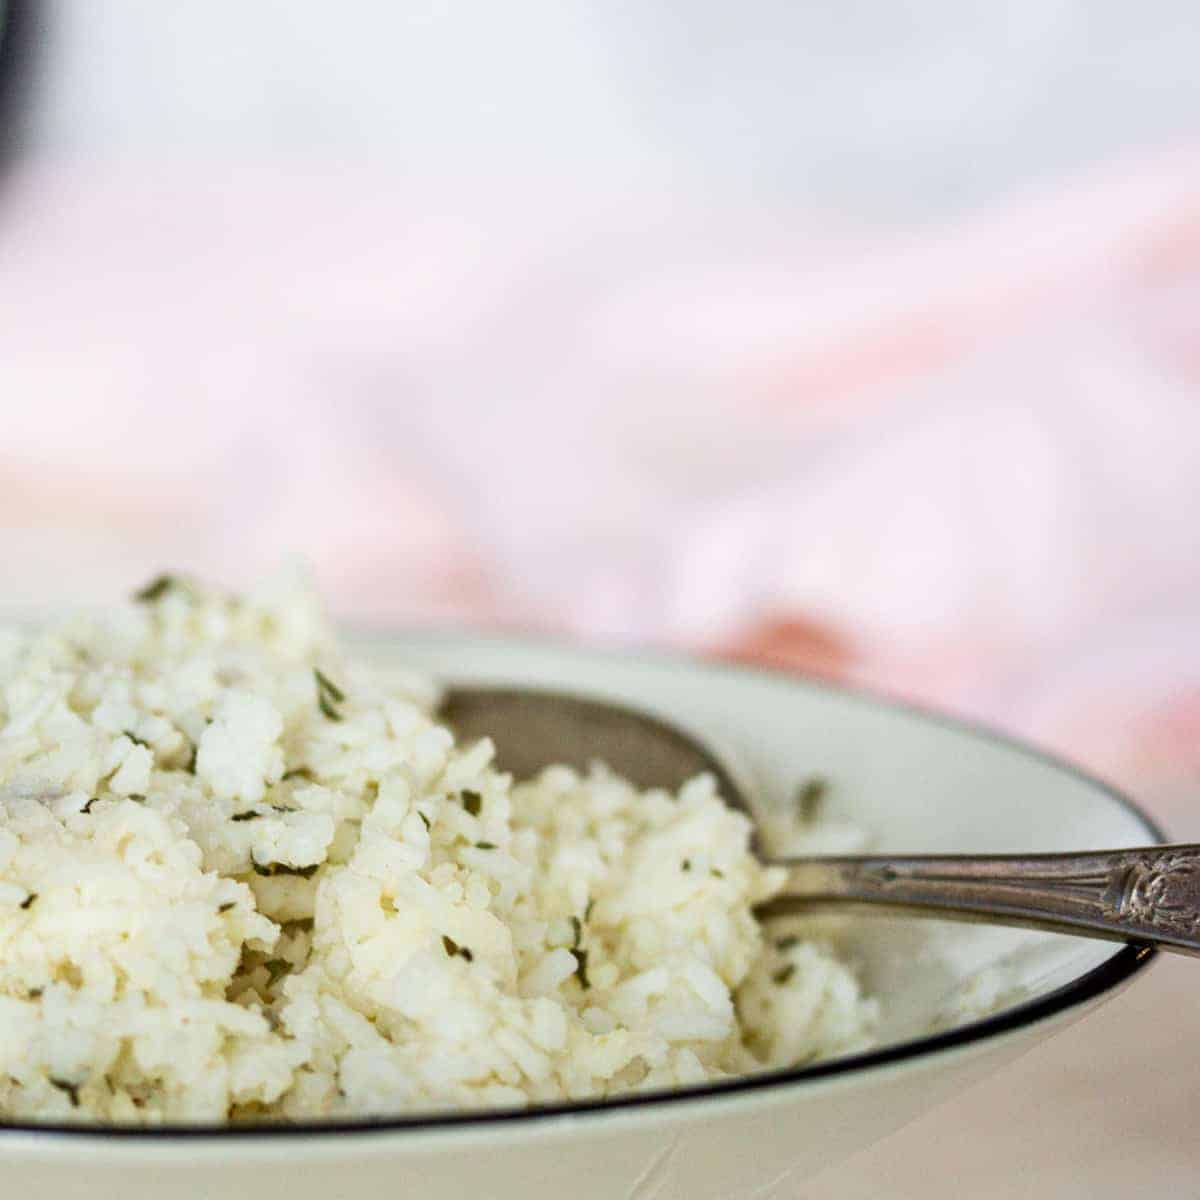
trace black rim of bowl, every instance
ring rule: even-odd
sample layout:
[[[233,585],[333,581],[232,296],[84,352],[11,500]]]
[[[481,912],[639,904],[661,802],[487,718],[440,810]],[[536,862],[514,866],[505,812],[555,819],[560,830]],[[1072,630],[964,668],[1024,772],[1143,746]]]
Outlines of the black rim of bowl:
[[[784,1069],[697,1086],[522,1108],[468,1112],[456,1111],[345,1120],[241,1124],[166,1124],[150,1127],[76,1123],[0,1122],[0,1146],[6,1136],[34,1134],[69,1139],[218,1141],[252,1139],[309,1138],[322,1135],[421,1133],[455,1128],[520,1127],[567,1117],[601,1116],[645,1109],[668,1109],[710,1098],[767,1093],[895,1064],[978,1043],[1079,1007],[1125,984],[1154,960],[1157,950],[1129,942],[1097,966],[1051,992],[952,1029],[801,1067]],[[642,659],[682,663],[724,673],[777,676],[801,686],[833,692],[880,709],[905,713],[973,736],[1048,765],[1096,789],[1143,824],[1150,842],[1167,842],[1166,833],[1145,810],[1117,788],[1066,759],[985,725],[909,701],[808,674],[624,647]],[[550,647],[556,639],[511,637],[496,640]],[[573,649],[606,657],[612,653],[575,645]]]

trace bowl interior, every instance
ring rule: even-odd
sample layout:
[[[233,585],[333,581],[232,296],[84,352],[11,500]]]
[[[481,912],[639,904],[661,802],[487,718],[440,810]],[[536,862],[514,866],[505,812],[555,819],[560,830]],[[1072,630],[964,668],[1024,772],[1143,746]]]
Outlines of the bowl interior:
[[[465,634],[355,635],[356,649],[381,663],[411,666],[453,682],[528,684],[605,697],[656,712],[704,738],[740,773],[757,805],[792,804],[799,783],[816,773],[830,781],[824,808],[828,819],[851,822],[867,832],[870,850],[1012,852],[1113,848],[1160,840],[1158,831],[1120,796],[1074,770],[985,731],[809,680],[640,652],[598,651],[538,641]],[[1047,996],[1122,952],[1118,945],[1063,936],[969,924],[870,917],[839,917],[835,929],[846,951],[858,963],[866,986],[882,999],[881,1044],[895,1044]]]

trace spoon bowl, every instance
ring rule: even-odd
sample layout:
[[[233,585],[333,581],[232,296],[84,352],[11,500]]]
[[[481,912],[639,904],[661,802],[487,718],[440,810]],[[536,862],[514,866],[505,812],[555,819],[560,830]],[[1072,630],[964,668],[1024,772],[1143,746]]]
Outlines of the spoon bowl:
[[[1149,945],[1192,956],[1200,956],[1200,845],[1170,845],[1117,850],[1033,855],[901,855],[769,859],[790,871],[783,892],[762,910],[767,916],[817,906],[853,906],[913,915],[990,922]],[[639,786],[675,790],[697,774],[710,773],[726,802],[754,818],[754,810],[735,778],[704,744],[661,718],[619,704],[534,688],[462,686],[449,689],[442,716],[467,741],[491,736],[497,748],[498,764],[522,778],[556,762],[583,769],[593,761],[603,762]]]
[[[673,791],[698,774],[712,774],[725,803],[753,815],[743,791],[717,754],[667,720],[624,705],[565,693],[531,688],[462,685],[448,688],[439,714],[461,739],[472,741],[490,737],[496,748],[496,764],[520,778],[529,778],[551,764],[564,764],[582,771],[598,760],[643,789],[662,788]]]

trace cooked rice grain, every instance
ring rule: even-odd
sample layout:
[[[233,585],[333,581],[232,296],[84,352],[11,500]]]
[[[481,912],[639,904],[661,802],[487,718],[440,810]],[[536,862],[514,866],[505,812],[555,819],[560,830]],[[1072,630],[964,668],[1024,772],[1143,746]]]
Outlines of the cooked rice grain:
[[[429,683],[344,659],[307,583],[292,575],[237,599],[168,576],[122,607],[38,633],[0,632],[0,1117],[145,1123],[310,1119],[542,1103],[691,1084],[850,1050],[869,1040],[876,1009],[828,944],[767,940],[751,909],[781,883],[749,855],[747,819],[725,806],[704,777],[673,793],[639,790],[599,766],[584,776],[560,766],[518,783],[493,768],[489,743],[460,747],[432,715],[437,693]]]

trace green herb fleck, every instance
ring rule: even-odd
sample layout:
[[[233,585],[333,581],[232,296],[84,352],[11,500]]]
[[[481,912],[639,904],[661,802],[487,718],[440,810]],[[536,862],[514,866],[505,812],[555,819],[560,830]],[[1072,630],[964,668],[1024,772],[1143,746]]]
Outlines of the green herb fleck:
[[[575,949],[580,946],[582,937],[582,923],[578,917],[573,916],[570,918],[573,931],[573,937],[572,948]]]
[[[253,871],[260,876],[269,877],[277,875],[288,875],[297,876],[307,879],[311,878],[318,870],[320,863],[302,867],[297,867],[281,863],[262,864],[252,859]]]
[[[480,793],[472,790],[464,790],[461,794],[463,806],[468,813],[473,816],[477,816],[480,814],[482,805],[482,797]]]
[[[789,950],[799,944],[800,938],[795,935],[789,935],[776,941],[776,949],[782,952]]]
[[[125,737],[131,741],[135,745],[152,750],[154,749],[149,742],[139,737],[129,730],[123,731]]]
[[[775,972],[772,977],[775,983],[782,986],[789,982],[795,974],[796,968],[795,964],[789,963]]]
[[[146,800],[146,796],[142,794],[128,794],[125,798],[130,801],[140,804],[144,804]]]
[[[417,814],[424,824],[426,831],[431,830],[431,822],[424,812],[417,810]]]
[[[334,684],[318,669],[314,667],[314,676],[317,686],[319,710],[329,719],[335,721],[341,721],[342,717],[335,705],[345,700],[345,695],[338,686]]]
[[[97,801],[98,797],[90,797],[80,811],[83,813],[90,813],[91,808]]]
[[[69,1096],[72,1106],[76,1108],[79,1107],[79,1093],[81,1085],[68,1081],[54,1077],[49,1077],[48,1082],[57,1089],[64,1092]]]
[[[268,987],[273,987],[278,980],[293,970],[293,965],[286,960],[277,958],[268,960],[263,964],[268,972]]]
[[[318,669],[314,667],[314,675],[319,691],[328,695],[331,700],[338,703],[345,702],[345,693]]]
[[[584,990],[590,989],[590,982],[587,972],[588,952],[583,949],[574,949],[572,952],[576,958],[577,966],[574,974],[578,978],[581,985]]]
[[[298,778],[311,782],[314,780],[314,776],[310,768],[306,766],[301,766],[290,770],[283,774],[280,781],[288,781]]]
[[[226,913],[236,908],[236,902],[232,901],[220,904],[217,911],[221,914]]]
[[[488,841],[477,841],[475,844],[476,848],[483,850],[493,850],[497,849],[497,845],[495,843]]]
[[[823,776],[812,776],[797,787],[795,802],[797,814],[803,823],[812,823],[819,815],[822,804],[829,790],[829,783]]]
[[[198,753],[198,744],[194,742],[190,742],[191,747],[189,757],[184,769],[188,774],[196,775],[196,768]]]
[[[684,859],[681,865],[681,869],[685,872],[690,872],[692,868],[692,863],[690,859]]]
[[[473,961],[474,955],[468,948],[461,946],[448,936],[443,935],[442,940],[443,946],[447,955],[451,957],[459,956],[469,963]]]
[[[134,600],[143,603],[152,603],[157,601],[170,590],[178,584],[175,578],[168,574],[160,574],[133,595]]]
[[[718,879],[725,879],[725,874],[721,869],[717,868],[711,868],[711,875]]]
[[[21,910],[29,910],[37,900],[39,898],[39,894],[35,892],[30,892],[25,899],[19,906]]]
[[[238,813],[232,815],[231,820],[235,822],[242,822],[255,820],[260,818],[262,814],[253,810],[249,810]]]
[[[37,987],[29,990],[26,997],[31,1000],[39,999],[44,994],[44,989],[40,987]]]

